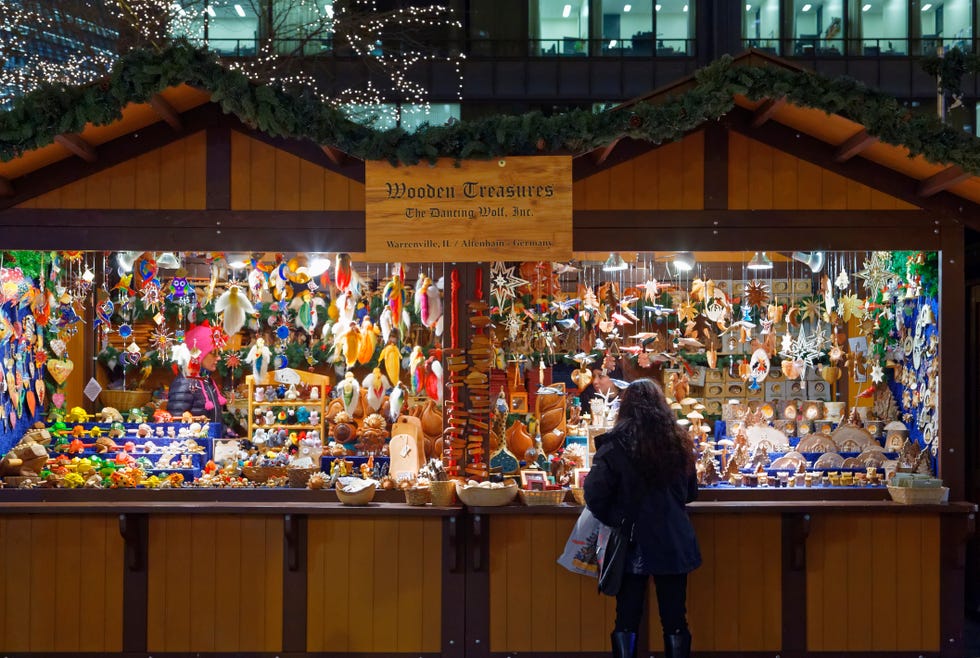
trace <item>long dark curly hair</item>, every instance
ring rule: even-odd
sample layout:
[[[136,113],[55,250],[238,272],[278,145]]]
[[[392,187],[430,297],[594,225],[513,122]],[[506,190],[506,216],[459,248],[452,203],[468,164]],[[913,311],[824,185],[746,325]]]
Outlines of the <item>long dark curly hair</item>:
[[[615,430],[638,470],[651,485],[665,484],[681,475],[688,476],[694,469],[693,444],[685,431],[677,424],[675,416],[668,404],[660,386],[651,379],[644,378],[633,381],[625,390],[620,399],[620,405]]]

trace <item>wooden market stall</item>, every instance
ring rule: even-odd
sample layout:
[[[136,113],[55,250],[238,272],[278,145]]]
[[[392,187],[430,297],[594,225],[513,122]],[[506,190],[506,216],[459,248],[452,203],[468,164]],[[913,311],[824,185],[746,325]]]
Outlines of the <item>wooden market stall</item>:
[[[738,96],[727,114],[661,146],[625,139],[574,159],[572,247],[589,252],[644,248],[678,250],[938,250],[941,264],[941,448],[938,463],[953,502],[938,506],[901,506],[886,500],[882,489],[857,492],[706,490],[692,509],[706,564],[691,577],[690,616],[698,655],[962,655],[965,544],[974,528],[976,508],[966,500],[965,399],[955,391],[966,376],[964,230],[980,225],[980,178],[879,142],[852,120],[774,98],[754,102]],[[604,656],[614,605],[596,593],[594,582],[559,569],[555,561],[580,509],[576,506],[477,508],[412,507],[387,500],[365,509],[346,508],[307,491],[99,491],[0,491],[0,556],[6,566],[0,602],[0,649],[7,655],[70,653],[189,655],[199,653],[462,656]],[[107,126],[90,126],[0,165],[5,192],[0,217],[4,249],[121,249],[365,251],[365,164],[328,145],[265,135],[214,105],[206,91],[183,85],[163,90]],[[88,358],[68,382],[69,404],[76,404],[95,367]],[[482,263],[459,265],[464,282],[471,286]],[[659,632],[644,631],[642,647],[659,650]],[[750,54],[740,64],[773,66],[775,61]],[[91,355],[93,347],[80,332],[76,351]],[[691,79],[663,93],[678,93],[696,84]],[[659,103],[659,93],[635,102]]]

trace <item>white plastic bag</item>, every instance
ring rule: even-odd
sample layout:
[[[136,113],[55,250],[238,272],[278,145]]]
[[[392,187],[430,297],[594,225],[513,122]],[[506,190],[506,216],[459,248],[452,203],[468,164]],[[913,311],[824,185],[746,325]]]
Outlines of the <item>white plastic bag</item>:
[[[567,541],[563,552],[556,562],[573,573],[597,578],[599,568],[597,555],[600,531],[605,527],[592,515],[588,508],[584,508],[578,519],[572,532]]]

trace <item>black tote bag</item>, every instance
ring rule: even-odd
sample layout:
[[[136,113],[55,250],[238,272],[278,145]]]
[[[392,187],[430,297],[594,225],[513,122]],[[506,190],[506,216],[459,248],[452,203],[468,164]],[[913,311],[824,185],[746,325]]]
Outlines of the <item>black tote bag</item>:
[[[604,552],[604,556],[599,568],[598,589],[600,593],[610,596],[616,596],[620,590],[629,562],[630,547],[632,542],[633,528],[633,522],[625,523],[620,527],[611,529]]]

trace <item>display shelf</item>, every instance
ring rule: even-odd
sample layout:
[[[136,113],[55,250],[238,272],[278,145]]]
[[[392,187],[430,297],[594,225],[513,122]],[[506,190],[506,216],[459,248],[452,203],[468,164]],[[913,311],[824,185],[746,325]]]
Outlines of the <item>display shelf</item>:
[[[322,437],[326,435],[323,430],[326,417],[327,393],[330,382],[329,376],[290,369],[284,369],[277,371],[271,371],[257,381],[255,375],[248,375],[246,379],[248,390],[247,438],[251,439],[257,429],[319,430]],[[311,411],[319,411],[320,424],[283,424],[255,425],[255,408],[271,408],[276,406],[289,407],[305,406]],[[286,378],[308,386],[316,386],[319,390],[319,400],[274,400],[258,402],[255,399],[255,386],[283,386],[283,381],[277,380],[277,372],[280,379]]]

